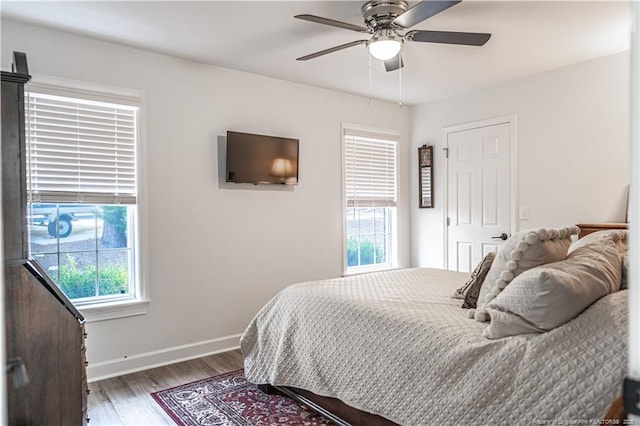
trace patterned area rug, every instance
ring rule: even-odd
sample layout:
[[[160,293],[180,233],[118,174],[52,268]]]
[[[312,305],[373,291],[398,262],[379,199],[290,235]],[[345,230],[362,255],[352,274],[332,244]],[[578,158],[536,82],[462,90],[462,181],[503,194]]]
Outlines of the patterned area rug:
[[[178,425],[240,425],[245,426],[288,425],[332,425],[330,421],[312,411],[307,407],[281,395],[268,395],[259,390],[256,385],[246,382],[242,369],[236,371],[201,380],[150,394]]]

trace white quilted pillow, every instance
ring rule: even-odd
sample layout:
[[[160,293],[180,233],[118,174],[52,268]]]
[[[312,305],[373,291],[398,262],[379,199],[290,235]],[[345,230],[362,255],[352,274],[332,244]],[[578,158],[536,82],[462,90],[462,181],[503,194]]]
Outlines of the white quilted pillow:
[[[478,308],[473,315],[478,322],[485,322],[489,320],[489,316],[485,306],[492,300],[516,277],[525,271],[534,267],[548,263],[560,261],[566,257],[568,249],[571,243],[571,236],[579,233],[579,228],[572,226],[556,229],[542,229],[521,231],[511,236],[500,249],[482,286],[478,300]]]
[[[605,238],[612,238],[617,245],[622,261],[621,263],[622,273],[620,289],[627,289],[628,273],[628,230],[604,230],[591,233],[572,243],[568,251],[569,254],[575,250],[586,245]]]
[[[620,289],[622,258],[619,254],[618,244],[621,238],[617,236],[597,239],[572,251],[565,260],[540,266],[524,272],[516,278],[494,299],[486,307],[492,321],[484,331],[483,336],[493,339],[514,335],[547,331],[562,325],[575,317],[600,298]]]
[[[622,256],[626,255],[628,248],[628,230],[604,230],[591,233],[576,241],[571,244],[568,250],[568,254],[579,248],[605,238],[612,238],[617,244]]]

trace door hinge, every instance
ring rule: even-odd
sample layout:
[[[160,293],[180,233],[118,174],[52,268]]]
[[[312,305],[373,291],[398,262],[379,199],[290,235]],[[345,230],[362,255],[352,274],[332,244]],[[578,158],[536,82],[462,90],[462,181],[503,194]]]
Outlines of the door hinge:
[[[446,225],[449,226],[450,226],[450,217],[447,217],[446,220]]]
[[[625,377],[623,387],[623,393],[624,407],[627,414],[640,415],[640,381],[633,380]]]
[[[445,158],[448,158],[449,156],[449,149],[450,148],[447,147],[443,148],[443,149],[445,156]]]

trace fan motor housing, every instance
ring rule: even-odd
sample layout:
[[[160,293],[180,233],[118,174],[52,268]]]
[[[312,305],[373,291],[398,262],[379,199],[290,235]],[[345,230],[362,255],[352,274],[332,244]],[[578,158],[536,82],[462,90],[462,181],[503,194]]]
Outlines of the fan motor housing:
[[[395,18],[399,16],[408,10],[408,5],[407,1],[399,0],[369,0],[362,5],[361,10],[362,15],[369,28],[374,30],[380,27],[389,27]]]

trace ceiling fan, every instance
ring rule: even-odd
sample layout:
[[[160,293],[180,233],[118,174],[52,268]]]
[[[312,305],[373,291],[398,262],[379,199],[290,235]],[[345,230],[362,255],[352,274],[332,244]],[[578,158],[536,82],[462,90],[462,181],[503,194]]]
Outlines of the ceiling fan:
[[[337,46],[297,58],[300,61],[304,61],[355,46],[365,44],[373,57],[385,62],[386,71],[394,71],[404,66],[400,52],[405,41],[439,43],[475,46],[482,46],[490,39],[491,34],[481,33],[417,30],[405,31],[423,21],[461,2],[461,0],[425,0],[410,8],[407,1],[399,0],[368,0],[360,7],[366,26],[361,26],[308,14],[295,15],[294,18],[341,28],[363,33],[372,34],[370,39],[359,40]]]

